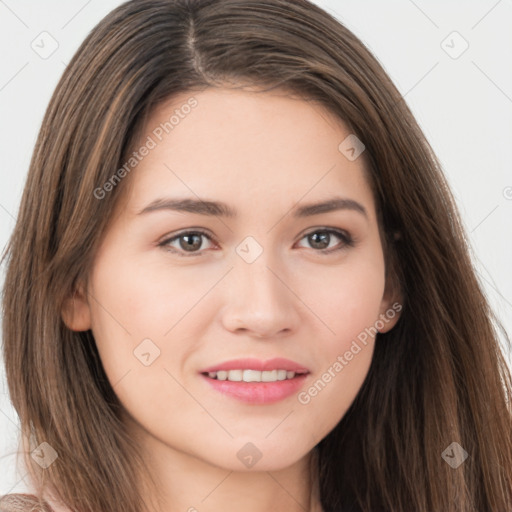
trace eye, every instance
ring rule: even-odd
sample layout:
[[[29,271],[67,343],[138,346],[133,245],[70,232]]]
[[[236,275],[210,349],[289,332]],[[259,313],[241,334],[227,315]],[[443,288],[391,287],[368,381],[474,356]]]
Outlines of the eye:
[[[348,232],[332,229],[325,228],[312,231],[304,236],[301,240],[307,239],[313,249],[320,253],[332,253],[355,245],[355,241]],[[205,238],[210,241],[215,241],[213,237],[205,231],[199,230],[193,230],[180,233],[159,243],[158,246],[163,248],[168,251],[183,256],[189,256],[202,255],[203,245],[203,239]],[[331,243],[334,237],[341,241],[341,246],[332,248]],[[178,244],[174,246],[171,244]]]
[[[307,239],[313,249],[317,249],[317,252],[326,253],[330,253],[345,249],[354,246],[354,240],[349,233],[340,230],[328,229],[319,229],[310,232],[303,237],[302,240]],[[332,248],[331,243],[333,240],[333,234],[335,238],[337,238],[342,241],[341,246]]]
[[[205,232],[200,230],[193,231],[184,232],[164,240],[157,245],[171,252],[176,253],[181,256],[196,255],[200,255],[200,251],[203,239],[214,240],[211,236]],[[174,247],[170,244],[177,242],[179,247]],[[190,253],[188,254],[182,254],[184,253]]]

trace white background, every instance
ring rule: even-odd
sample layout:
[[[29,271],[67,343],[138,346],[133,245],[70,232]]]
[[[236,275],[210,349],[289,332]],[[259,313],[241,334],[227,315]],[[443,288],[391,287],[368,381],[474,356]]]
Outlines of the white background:
[[[508,331],[512,334],[512,173],[511,169],[512,155],[512,0],[451,1],[397,0],[384,2],[376,0],[315,0],[317,4],[330,11],[362,40],[377,57],[404,96],[441,161],[458,203],[474,253],[475,264],[492,305]],[[100,19],[121,2],[114,0],[49,0],[42,2],[23,0],[0,0],[0,45],[2,52],[0,71],[0,247],[4,247],[12,231],[32,151],[48,101],[65,67],[84,38]],[[18,429],[16,415],[9,401],[2,364],[0,375],[0,494],[25,490],[22,473],[15,470]],[[58,49],[47,59],[42,59],[30,46],[46,30],[58,43]],[[463,42],[454,30],[470,45],[458,58],[452,58],[444,49],[454,54],[463,48]]]

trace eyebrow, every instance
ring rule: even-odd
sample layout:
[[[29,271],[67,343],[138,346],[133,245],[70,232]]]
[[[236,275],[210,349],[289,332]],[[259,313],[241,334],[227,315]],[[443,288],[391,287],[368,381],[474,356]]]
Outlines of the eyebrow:
[[[237,216],[237,211],[225,203],[216,201],[195,199],[191,198],[157,198],[136,214],[141,215],[156,211],[169,210],[181,212],[187,212],[201,215],[212,216],[219,216],[229,218],[233,218]],[[341,210],[349,210],[357,212],[368,218],[368,214],[366,209],[363,205],[356,201],[348,198],[335,197],[328,200],[321,202],[305,204],[292,210],[293,217],[300,218]]]

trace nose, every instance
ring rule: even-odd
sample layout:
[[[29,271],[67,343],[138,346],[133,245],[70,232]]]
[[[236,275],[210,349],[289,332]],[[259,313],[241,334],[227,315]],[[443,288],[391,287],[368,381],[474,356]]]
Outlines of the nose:
[[[272,338],[289,335],[297,330],[300,319],[298,308],[301,301],[294,292],[286,271],[279,271],[275,261],[268,257],[265,250],[256,261],[249,263],[238,257],[234,259],[234,268],[230,273],[230,277],[225,287],[225,302],[222,311],[222,321],[225,328],[232,332],[242,332],[257,338]]]

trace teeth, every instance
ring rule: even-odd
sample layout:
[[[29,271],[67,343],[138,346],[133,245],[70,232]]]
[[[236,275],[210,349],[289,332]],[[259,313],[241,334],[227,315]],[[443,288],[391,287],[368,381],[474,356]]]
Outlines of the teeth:
[[[250,370],[244,370],[243,373],[243,381],[246,382],[261,382],[262,372],[260,371],[252,370],[248,369]]]
[[[247,369],[243,370],[237,368],[236,370],[212,372],[208,372],[208,377],[219,380],[227,380],[235,382],[245,381],[246,382],[272,382],[281,381],[294,378],[296,374],[294,371],[287,371],[283,369],[268,371],[262,371]]]
[[[243,371],[241,370],[229,370],[227,378],[231,381],[242,381],[243,379]]]
[[[277,380],[277,370],[274,370],[270,371],[262,371],[261,374],[261,381],[264,382],[273,382]]]

